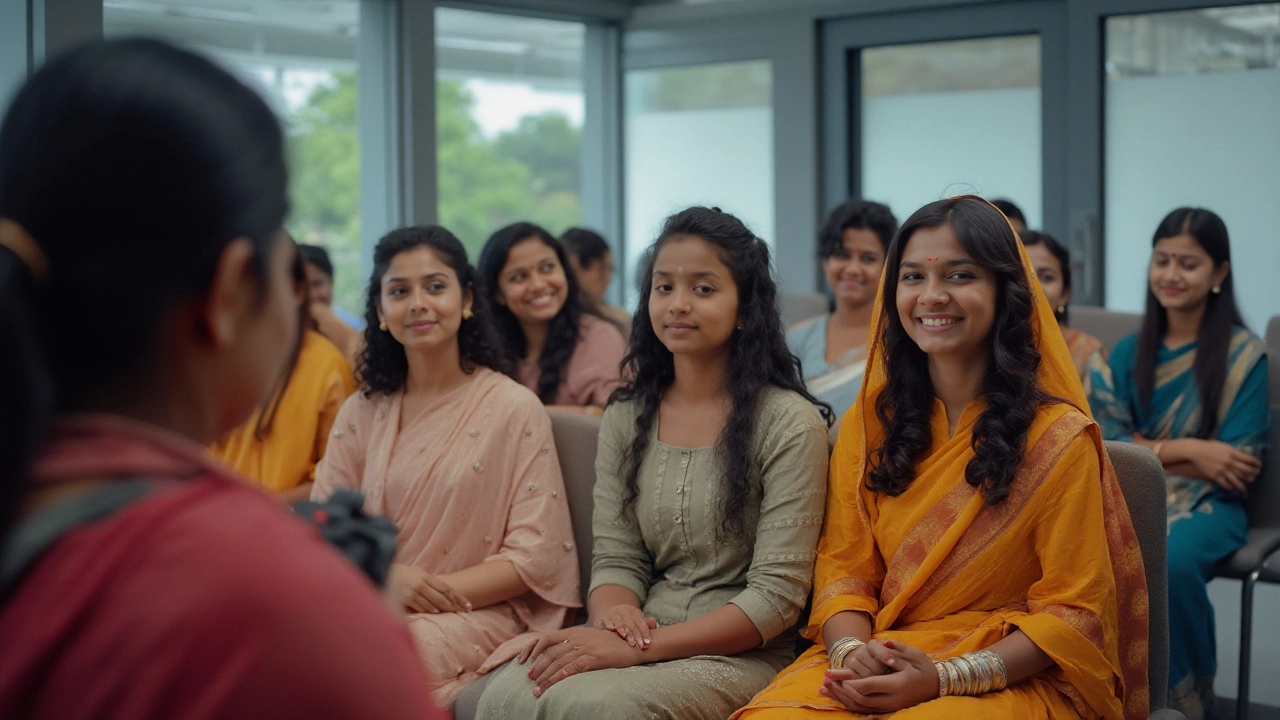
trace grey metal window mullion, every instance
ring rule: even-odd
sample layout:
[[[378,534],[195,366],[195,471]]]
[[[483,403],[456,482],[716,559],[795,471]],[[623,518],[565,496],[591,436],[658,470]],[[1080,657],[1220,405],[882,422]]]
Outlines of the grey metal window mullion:
[[[623,183],[621,33],[616,25],[601,23],[587,23],[585,27],[583,88],[585,111],[581,157],[581,188],[582,225],[597,229],[608,241],[617,266],[622,268],[621,258],[625,258],[622,187]],[[607,295],[610,302],[621,306],[624,296],[624,270],[615,272]]]
[[[360,143],[360,200],[361,274],[366,277],[371,269],[372,253],[377,240],[389,230],[399,226],[434,222],[436,215],[436,156],[434,2],[430,0],[361,0],[358,54],[359,92],[358,128]]]

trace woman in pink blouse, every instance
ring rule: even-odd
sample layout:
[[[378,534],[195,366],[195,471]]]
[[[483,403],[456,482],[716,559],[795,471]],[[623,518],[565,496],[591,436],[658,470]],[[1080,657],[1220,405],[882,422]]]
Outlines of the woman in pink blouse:
[[[620,365],[627,346],[617,327],[582,304],[575,277],[569,270],[568,258],[561,244],[542,228],[530,223],[517,223],[495,231],[481,252],[478,269],[500,336],[500,350],[515,368],[515,379],[536,392],[543,403],[556,409],[600,414],[612,391],[621,384]]]

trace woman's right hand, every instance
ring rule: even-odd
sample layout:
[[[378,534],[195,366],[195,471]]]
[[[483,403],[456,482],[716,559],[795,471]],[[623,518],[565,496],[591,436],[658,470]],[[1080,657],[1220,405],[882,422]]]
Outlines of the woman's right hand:
[[[1200,440],[1191,456],[1191,461],[1204,478],[1231,492],[1246,494],[1248,484],[1254,481],[1261,469],[1261,462],[1255,457],[1221,441],[1209,440]]]
[[[888,674],[894,671],[894,654],[889,651],[881,641],[873,639],[857,648],[844,657],[843,668],[850,670],[858,679]]]
[[[451,612],[469,612],[472,608],[471,603],[440,578],[417,567],[403,564],[392,564],[386,591],[393,600],[412,612],[432,614]]]
[[[655,619],[645,617],[642,610],[638,607],[626,604],[619,604],[606,611],[594,624],[595,628],[615,632],[632,646],[647,649],[651,642],[651,631],[658,626]]]

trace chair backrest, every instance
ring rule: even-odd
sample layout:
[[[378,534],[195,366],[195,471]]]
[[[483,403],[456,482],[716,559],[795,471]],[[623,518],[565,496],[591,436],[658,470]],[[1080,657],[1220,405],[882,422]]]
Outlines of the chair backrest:
[[[1268,372],[1270,423],[1268,437],[1268,448],[1264,457],[1264,466],[1262,472],[1249,491],[1249,502],[1245,504],[1251,527],[1280,527],[1280,315],[1270,318],[1266,328],[1265,341],[1267,348],[1267,368]]]
[[[782,322],[785,329],[797,323],[808,318],[823,314],[829,311],[829,302],[826,296],[820,293],[792,293],[782,292],[779,301]]]
[[[1116,473],[1140,547],[1145,569],[1149,600],[1149,672],[1150,706],[1152,711],[1165,708],[1167,704],[1169,645],[1168,625],[1166,487],[1162,465],[1152,452],[1130,443],[1105,442],[1106,449]],[[1128,602],[1128,598],[1119,598],[1119,602]]]
[[[1104,308],[1091,306],[1071,306],[1069,310],[1070,320],[1070,327],[1093,336],[1102,342],[1108,350],[1112,349],[1120,339],[1139,331],[1143,315],[1135,313],[1112,311]]]
[[[593,537],[592,518],[594,503],[595,463],[601,419],[578,414],[551,411],[552,430],[564,480],[579,564],[583,609],[579,614],[579,619],[585,619],[585,604],[590,578]]]

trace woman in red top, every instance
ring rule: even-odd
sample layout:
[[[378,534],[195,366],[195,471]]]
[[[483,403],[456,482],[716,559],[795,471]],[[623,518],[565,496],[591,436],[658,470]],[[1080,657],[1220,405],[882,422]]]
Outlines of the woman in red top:
[[[0,401],[0,567],[11,578],[0,591],[0,718],[430,718],[434,713],[423,668],[405,630],[358,571],[270,497],[228,475],[205,457],[204,446],[244,421],[278,379],[298,331],[290,270],[294,249],[280,230],[288,208],[282,130],[259,96],[207,60],[153,40],[127,40],[84,46],[43,66],[16,95],[0,128]],[[144,479],[148,492],[105,517],[79,524],[44,549],[21,574],[11,574],[12,561],[29,538],[14,530],[69,503]]]

